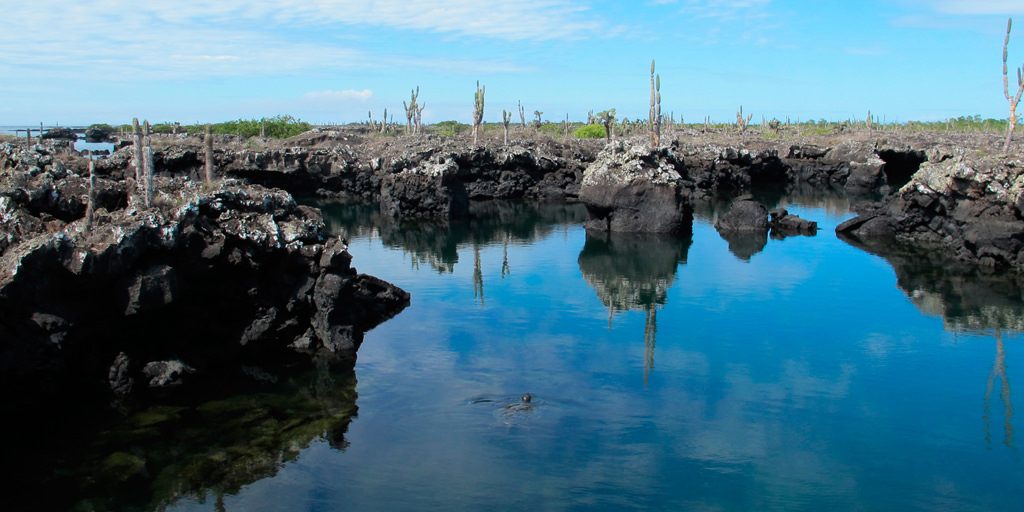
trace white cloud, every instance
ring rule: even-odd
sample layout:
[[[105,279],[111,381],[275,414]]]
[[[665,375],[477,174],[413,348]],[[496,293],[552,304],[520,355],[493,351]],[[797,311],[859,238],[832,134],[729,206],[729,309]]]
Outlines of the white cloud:
[[[441,69],[474,69],[484,72],[520,71],[521,66],[502,60],[414,58],[382,45],[363,45],[366,28],[396,29],[443,34],[449,37],[484,37],[502,40],[545,40],[589,37],[610,29],[588,16],[585,6],[565,0],[494,1],[388,0],[225,0],[214,2],[187,0],[136,3],[123,0],[100,0],[70,3],[63,0],[38,0],[30,5],[21,1],[4,7],[5,20],[18,20],[0,31],[0,46],[7,50],[0,60],[0,74],[8,78],[8,89],[16,81],[62,81],[88,79],[110,82],[127,82],[290,74],[300,72],[395,67]]]

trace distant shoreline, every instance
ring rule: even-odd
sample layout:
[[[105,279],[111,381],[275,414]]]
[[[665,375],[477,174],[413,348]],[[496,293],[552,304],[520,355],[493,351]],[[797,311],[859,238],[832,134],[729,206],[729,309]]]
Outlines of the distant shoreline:
[[[9,125],[7,126],[0,126],[0,135],[24,135],[26,129],[31,129],[34,135],[39,133],[39,125]],[[52,125],[48,126],[44,124],[43,127],[44,131],[53,128],[67,128],[79,133],[83,133],[89,126],[58,126]]]

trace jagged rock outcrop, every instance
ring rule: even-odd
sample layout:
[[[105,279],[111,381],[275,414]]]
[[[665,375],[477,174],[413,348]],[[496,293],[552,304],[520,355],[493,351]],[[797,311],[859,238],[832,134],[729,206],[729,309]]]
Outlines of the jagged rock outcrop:
[[[668,148],[648,149],[644,144],[610,143],[584,173],[579,198],[586,206],[589,218],[585,226],[588,231],[671,233],[690,233],[692,229],[692,207],[689,197],[692,185],[684,180],[678,169],[683,167]]]
[[[465,184],[460,178],[458,165],[453,160],[443,160],[435,163],[424,163],[417,167],[386,175],[381,184],[380,201],[381,213],[393,217],[416,217],[447,218],[463,216],[468,213],[469,200]]]
[[[41,137],[43,139],[59,139],[72,141],[76,141],[78,138],[77,134],[72,129],[61,127],[55,127],[47,130]]]
[[[285,374],[311,365],[313,360],[353,359],[364,332],[400,311],[409,301],[408,293],[377,278],[357,273],[343,243],[325,234],[319,210],[299,205],[286,192],[228,181],[212,187],[181,179],[161,180],[154,208],[142,208],[133,186],[100,179],[96,223],[87,230],[83,217],[88,188],[86,180],[68,170],[62,178],[49,171],[34,174],[15,170],[0,177],[0,381],[5,388],[27,400],[42,392],[78,397],[144,398],[157,390],[248,379],[240,367],[260,367],[265,374]]]
[[[980,158],[934,151],[909,183],[876,208],[838,226],[836,232],[867,246],[896,242],[945,251],[956,260],[997,268],[1011,267],[1024,271],[1024,177],[1024,164],[1020,160],[995,157]]]

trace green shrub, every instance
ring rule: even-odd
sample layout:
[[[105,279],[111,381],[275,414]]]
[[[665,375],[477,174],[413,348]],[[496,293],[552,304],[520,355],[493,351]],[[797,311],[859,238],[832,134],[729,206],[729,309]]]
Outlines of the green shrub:
[[[262,127],[264,137],[281,139],[295,136],[307,132],[313,128],[310,124],[286,115],[280,115],[270,118],[231,121],[214,124],[211,131],[215,134],[239,135],[246,138],[260,136]],[[198,134],[205,133],[206,124],[197,124],[181,127],[191,134]]]
[[[560,122],[556,123],[546,122],[538,128],[539,132],[546,134],[551,137],[556,138],[560,138],[564,136],[565,132],[563,123]]]
[[[110,132],[114,132],[118,131],[118,129],[108,124],[104,123],[96,123],[87,127],[90,129],[95,128],[103,131]]]
[[[455,136],[463,132],[469,128],[469,125],[462,124],[456,121],[453,120],[449,121],[443,121],[435,124],[434,127],[438,135],[449,136]]]
[[[603,125],[591,124],[583,126],[576,130],[574,135],[576,138],[587,139],[598,139],[606,137],[606,132]]]

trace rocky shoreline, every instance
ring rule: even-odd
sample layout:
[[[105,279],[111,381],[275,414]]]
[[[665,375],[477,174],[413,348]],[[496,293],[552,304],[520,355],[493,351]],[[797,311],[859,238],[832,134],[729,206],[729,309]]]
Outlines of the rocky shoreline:
[[[118,406],[235,382],[271,382],[319,364],[353,360],[364,332],[401,311],[409,302],[409,294],[376,277],[358,273],[343,241],[326,233],[319,210],[300,205],[285,191],[227,180],[209,184],[177,177],[161,179],[153,206],[145,208],[132,180],[99,178],[93,191],[97,211],[93,225],[87,226],[85,214],[90,182],[78,171],[86,160],[52,146],[20,151],[8,156],[0,176],[0,336],[4,340],[0,376],[4,388],[29,407],[38,398],[94,401],[107,400]]]
[[[680,132],[654,150],[642,139],[560,141],[543,137],[522,137],[505,146],[489,140],[477,146],[453,136],[374,137],[349,129],[318,129],[284,141],[216,136],[214,162],[221,182],[202,184],[204,155],[201,136],[156,136],[154,162],[160,191],[154,208],[142,208],[135,186],[130,146],[96,161],[98,225],[85,229],[89,161],[64,140],[48,140],[29,148],[19,142],[0,144],[0,332],[6,340],[0,375],[8,389],[64,389],[80,381],[119,400],[159,393],[208,378],[272,379],[305,361],[353,357],[365,331],[403,309],[409,295],[386,282],[356,272],[341,240],[325,233],[319,210],[299,205],[291,195],[380,202],[382,214],[398,218],[448,219],[470,215],[470,202],[491,199],[578,201],[587,205],[589,231],[688,233],[696,203],[736,198],[756,188],[837,190],[851,198],[861,215],[836,229],[843,238],[864,247],[898,244],[928,248],[961,262],[996,269],[1024,270],[1024,164],[1018,159],[993,153],[998,137],[981,134],[869,134],[837,139],[782,140]],[[717,225],[723,238],[814,233],[812,222],[743,202]]]

